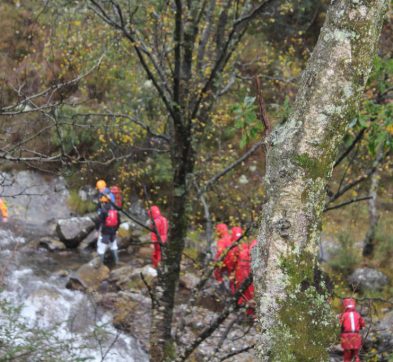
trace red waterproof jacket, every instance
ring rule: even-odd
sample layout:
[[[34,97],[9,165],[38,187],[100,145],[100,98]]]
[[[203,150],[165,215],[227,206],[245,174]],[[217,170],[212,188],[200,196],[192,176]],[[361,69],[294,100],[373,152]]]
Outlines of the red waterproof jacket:
[[[340,315],[341,337],[341,344],[344,350],[352,349],[355,350],[360,349],[362,344],[362,339],[359,333],[360,330],[365,327],[365,323],[363,319],[360,315],[355,308],[355,302],[352,298],[348,298],[344,300],[345,312]]]
[[[244,243],[240,245],[238,254],[236,267],[235,272],[235,290],[239,289],[244,281],[249,277],[251,270],[251,250],[256,244],[255,239],[252,243],[248,244],[249,243]],[[243,296],[239,299],[238,304],[242,304],[254,298],[254,286],[252,282],[249,287],[243,292]]]
[[[217,242],[217,249],[215,257],[215,261],[218,261],[225,250],[226,249],[231,246],[231,238],[228,232],[228,227],[224,224],[218,224],[216,227],[216,231],[218,235],[220,238]],[[224,262],[223,261],[222,266],[218,266],[215,268],[214,275],[217,281],[222,282],[223,280],[223,273],[227,272],[227,269]]]
[[[239,251],[238,246],[236,246],[230,250],[224,260],[224,263],[227,269],[229,274],[233,273],[235,271],[237,259],[237,255]],[[231,237],[231,245],[235,242],[241,237],[243,233],[241,228],[239,227],[234,227],[232,228]]]
[[[161,215],[159,207],[154,205],[150,208],[149,215],[152,219],[150,228],[154,231],[154,224],[157,231],[160,236],[162,242],[164,243],[167,241],[168,227],[168,221],[165,217]],[[155,243],[159,241],[155,232],[151,232],[151,240]]]

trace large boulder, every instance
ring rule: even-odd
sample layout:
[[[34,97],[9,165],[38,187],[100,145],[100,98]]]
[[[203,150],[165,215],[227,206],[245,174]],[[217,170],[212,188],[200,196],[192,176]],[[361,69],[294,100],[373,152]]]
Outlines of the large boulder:
[[[367,290],[372,290],[374,291],[383,289],[383,287],[387,285],[389,280],[387,276],[381,272],[372,268],[366,267],[364,268],[358,268],[349,276],[348,281],[351,286],[354,290],[366,291]]]
[[[74,217],[67,219],[59,219],[57,225],[56,230],[58,235],[60,239],[67,247],[72,248],[76,248],[80,243],[95,227],[95,221],[89,216],[85,216],[83,217]]]
[[[71,275],[66,285],[67,289],[80,290],[98,290],[101,284],[104,280],[108,279],[110,272],[109,267],[102,265],[98,268],[91,262],[81,266],[76,272]]]

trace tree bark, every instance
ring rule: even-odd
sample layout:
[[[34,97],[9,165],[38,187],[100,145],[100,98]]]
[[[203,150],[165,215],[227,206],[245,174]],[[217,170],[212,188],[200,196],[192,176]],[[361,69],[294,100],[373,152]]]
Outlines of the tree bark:
[[[316,46],[301,79],[298,93],[292,113],[287,122],[280,125],[269,136],[267,150],[266,191],[268,198],[263,210],[258,246],[254,249],[253,262],[254,280],[258,305],[258,314],[261,331],[257,350],[261,361],[319,361],[327,359],[326,350],[335,335],[332,317],[325,293],[320,294],[321,285],[316,287],[314,279],[318,241],[320,236],[320,222],[325,203],[325,186],[331,174],[337,151],[351,116],[356,109],[359,97],[363,92],[377,46],[387,2],[383,0],[333,0]]]
[[[363,244],[363,251],[362,253],[364,257],[369,257],[373,255],[375,243],[375,237],[379,218],[377,206],[377,197],[379,185],[380,177],[379,173],[378,164],[375,172],[371,176],[370,186],[369,191],[369,196],[371,197],[368,202],[369,220],[369,227],[366,234]],[[382,146],[378,151],[376,158],[375,163],[379,163],[378,160],[383,157],[383,151]]]

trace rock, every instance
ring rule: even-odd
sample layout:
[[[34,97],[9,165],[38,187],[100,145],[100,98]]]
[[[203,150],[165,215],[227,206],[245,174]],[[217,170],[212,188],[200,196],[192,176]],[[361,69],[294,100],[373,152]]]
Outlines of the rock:
[[[89,185],[84,185],[86,186],[81,187],[78,192],[78,195],[82,201],[94,201],[97,196],[97,190]]]
[[[78,249],[82,251],[93,248],[96,246],[97,237],[96,236],[96,230],[93,230],[84,238],[78,246]]]
[[[74,217],[67,219],[59,219],[57,225],[56,230],[60,239],[67,247],[72,248],[76,248],[80,243],[95,227],[95,223],[89,215],[84,217]]]
[[[54,273],[55,276],[63,278],[69,276],[69,272],[66,270],[59,270]]]
[[[388,284],[388,279],[386,275],[375,269],[366,267],[364,268],[358,268],[349,276],[348,281],[352,288],[352,289],[357,290],[365,291],[366,290],[381,290],[384,286]]]
[[[56,251],[61,251],[66,249],[66,247],[64,244],[64,243],[57,239],[51,238],[53,237],[47,236],[49,237],[43,237],[34,242],[37,242],[38,247],[42,247],[48,250],[53,252]]]
[[[141,289],[145,286],[141,277],[141,272],[149,285],[153,279],[157,276],[157,272],[155,269],[148,265],[141,268],[134,268],[129,265],[113,270],[111,273],[109,280],[110,283],[114,283],[120,290]]]
[[[108,279],[110,272],[109,268],[103,264],[98,268],[96,268],[93,262],[90,262],[81,266],[77,271],[70,276],[69,280],[66,285],[67,289],[79,290],[83,290],[87,289],[98,290],[102,281]]]
[[[18,195],[18,197],[7,199],[8,207],[12,211],[11,216],[12,220],[19,220],[26,224],[35,226],[34,232],[38,235],[43,236],[48,235],[48,231],[45,226],[53,220],[61,218],[66,218],[70,216],[70,210],[68,206],[68,202],[69,195],[64,178],[60,177],[53,177],[33,171],[25,170],[23,171],[13,171],[10,173],[0,173],[2,181],[4,195]],[[45,229],[44,234],[40,233]]]
[[[194,289],[199,282],[201,280],[195,275],[190,273],[186,273],[186,274],[180,277],[179,283],[180,287],[186,288],[186,289],[190,290]]]

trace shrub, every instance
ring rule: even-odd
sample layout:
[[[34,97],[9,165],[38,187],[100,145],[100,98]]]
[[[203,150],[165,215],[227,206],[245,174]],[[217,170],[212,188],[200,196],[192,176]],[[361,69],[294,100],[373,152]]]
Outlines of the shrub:
[[[360,260],[361,248],[356,248],[353,241],[351,237],[348,233],[344,233],[339,235],[338,239],[340,247],[333,251],[332,252],[332,257],[329,262],[330,267],[335,271],[339,273],[345,274],[349,274],[353,270]]]
[[[80,197],[77,191],[73,190],[72,190],[69,197],[68,201],[68,205],[70,208],[74,213],[82,215],[95,210],[96,209],[96,205],[91,201],[83,201]]]

